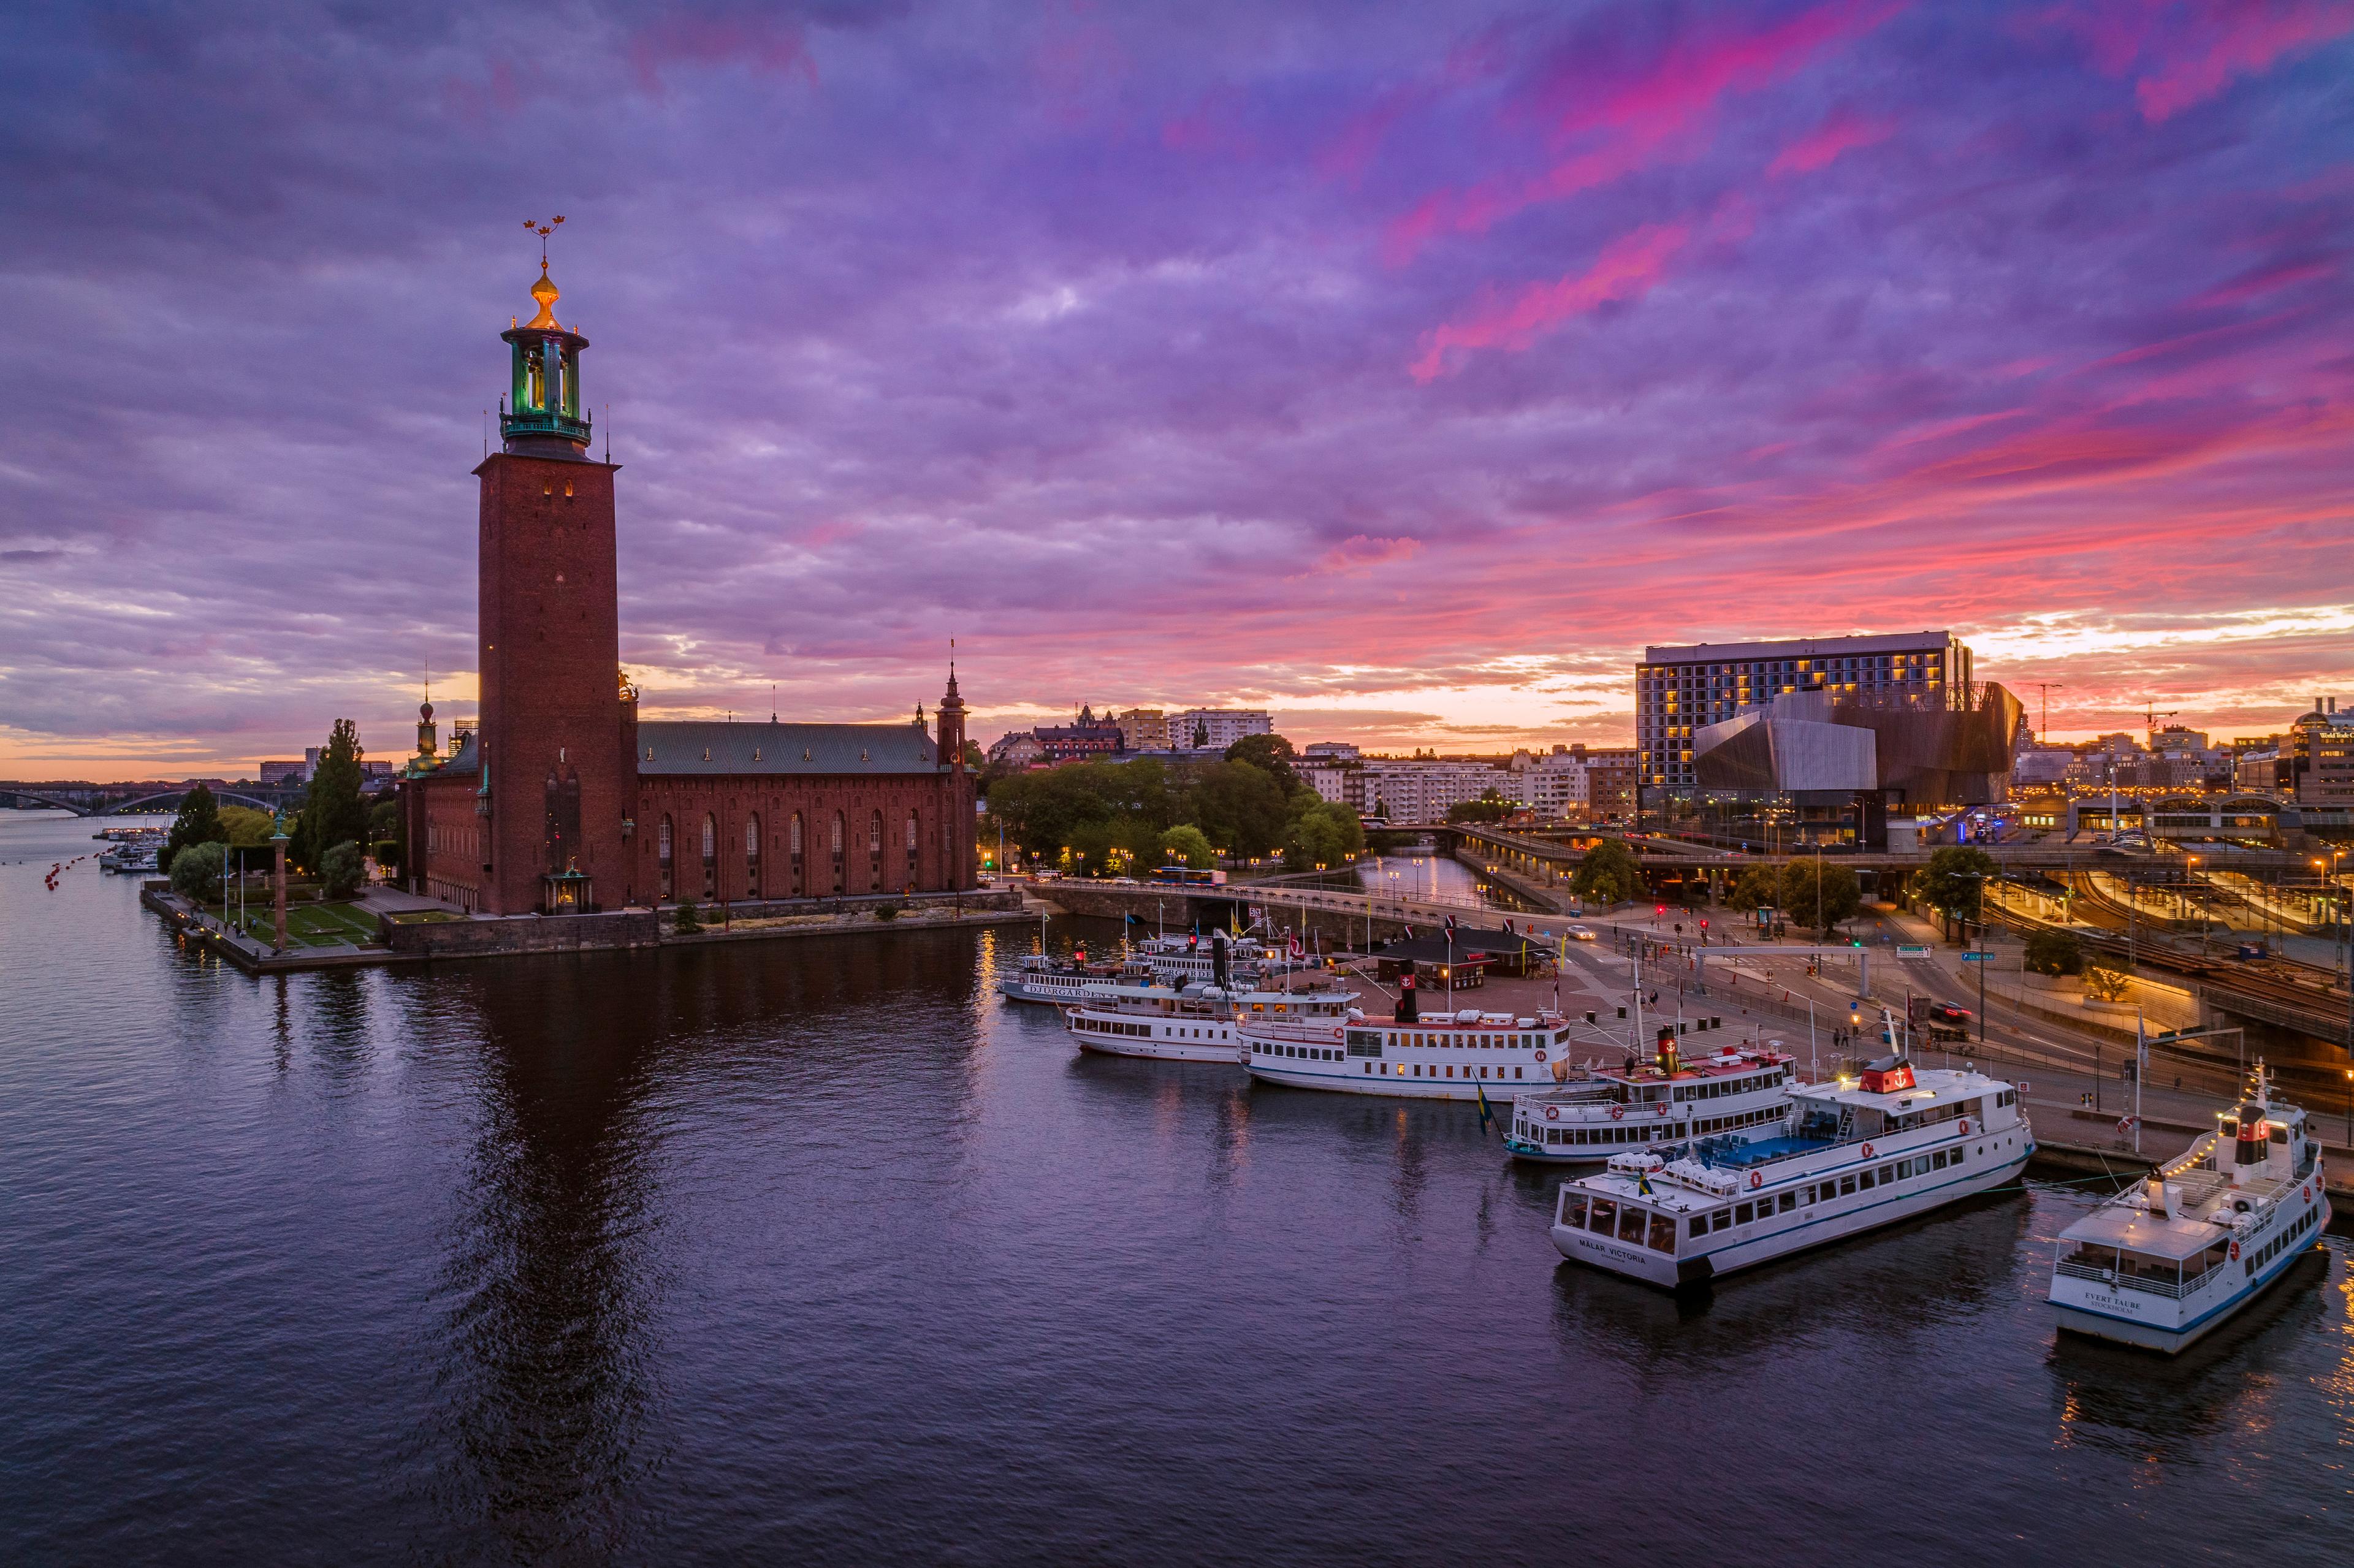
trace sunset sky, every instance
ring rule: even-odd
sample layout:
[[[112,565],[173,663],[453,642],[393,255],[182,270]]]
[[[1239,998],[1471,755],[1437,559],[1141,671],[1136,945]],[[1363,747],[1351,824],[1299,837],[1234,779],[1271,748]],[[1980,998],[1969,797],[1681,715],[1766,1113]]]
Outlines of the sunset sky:
[[[653,716],[758,712],[809,718],[896,718],[938,696],[951,638],[981,738],[1093,705],[1267,706],[1291,737],[1463,750],[1631,738],[1631,663],[1645,643],[1955,628],[2036,715],[2043,680],[2061,736],[2136,727],[2145,701],[2224,735],[2278,729],[2318,693],[2354,698],[2354,2],[1479,5],[268,5],[10,7],[0,48],[0,778],[242,774],[355,716],[372,756],[404,755],[426,666],[444,720],[473,713],[475,466],[538,252],[522,220],[564,213],[552,266],[620,474],[622,652]]]

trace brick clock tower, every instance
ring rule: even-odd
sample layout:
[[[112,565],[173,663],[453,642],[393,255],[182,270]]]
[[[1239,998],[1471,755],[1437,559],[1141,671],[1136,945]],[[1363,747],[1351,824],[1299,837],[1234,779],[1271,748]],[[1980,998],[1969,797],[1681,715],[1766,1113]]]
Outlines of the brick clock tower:
[[[560,291],[544,274],[530,290],[540,309],[532,320],[502,334],[511,347],[511,387],[501,411],[502,450],[480,464],[480,782],[476,797],[482,914],[571,913],[624,902],[629,869],[625,821],[634,806],[636,775],[626,723],[635,715],[620,679],[614,465],[590,460],[591,422],[580,393],[579,358],[588,341],[561,325],[553,312]]]

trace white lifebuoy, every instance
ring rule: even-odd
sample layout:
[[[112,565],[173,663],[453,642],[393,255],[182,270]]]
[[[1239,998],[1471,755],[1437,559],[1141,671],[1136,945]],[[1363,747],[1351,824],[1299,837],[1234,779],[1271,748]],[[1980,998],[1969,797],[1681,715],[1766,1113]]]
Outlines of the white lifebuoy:
[[[1624,1115],[1624,1107],[1620,1105],[1615,1105],[1610,1107],[1610,1116],[1612,1119],[1622,1119]]]
[[[1861,1149],[1861,1154],[1864,1159],[1869,1160],[1874,1157],[1873,1146],[1867,1142]]]
[[[1749,1175],[1749,1185],[1753,1191],[1761,1187],[1763,1183],[1762,1172],[1753,1171]]]
[[[1336,1042],[1344,1039],[1345,1029],[1341,1026],[1334,1026],[1331,1036]]]
[[[1559,1107],[1554,1106],[1546,1106],[1544,1112],[1545,1119],[1557,1121],[1559,1118]]]
[[[1969,1123],[1967,1118],[1961,1118],[1957,1125],[1959,1135],[1967,1136],[1970,1130]]]

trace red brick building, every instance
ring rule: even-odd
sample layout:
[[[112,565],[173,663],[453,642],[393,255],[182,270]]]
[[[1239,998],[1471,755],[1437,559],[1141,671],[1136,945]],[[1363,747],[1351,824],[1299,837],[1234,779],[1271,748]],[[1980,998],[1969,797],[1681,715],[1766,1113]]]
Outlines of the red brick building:
[[[681,899],[742,901],[974,887],[973,779],[963,765],[964,706],[951,669],[935,734],[910,724],[727,723],[639,719],[639,694],[620,673],[614,465],[594,461],[578,376],[586,339],[562,327],[552,312],[559,293],[542,268],[534,321],[510,329],[511,386],[501,414],[502,450],[481,464],[479,588],[481,723],[441,761],[421,746],[403,779],[413,890],[481,915],[557,914]]]

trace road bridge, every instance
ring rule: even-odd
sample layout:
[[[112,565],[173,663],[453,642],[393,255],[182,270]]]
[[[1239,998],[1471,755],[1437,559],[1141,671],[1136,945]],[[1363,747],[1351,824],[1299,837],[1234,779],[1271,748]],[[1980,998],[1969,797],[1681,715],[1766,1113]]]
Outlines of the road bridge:
[[[126,812],[174,810],[198,781],[207,784],[217,800],[272,811],[302,804],[306,792],[305,786],[265,786],[198,780],[102,783],[69,780],[65,781],[0,781],[0,800],[20,805],[61,809],[80,816],[113,815]]]

